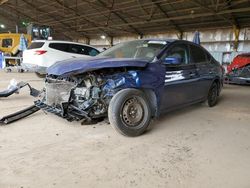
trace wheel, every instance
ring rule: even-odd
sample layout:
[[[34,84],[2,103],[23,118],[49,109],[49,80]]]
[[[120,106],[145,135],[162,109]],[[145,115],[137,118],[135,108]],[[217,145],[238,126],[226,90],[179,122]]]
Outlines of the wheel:
[[[111,126],[115,129],[120,133],[126,136],[132,136],[130,137],[138,136],[144,133],[148,126],[149,126],[151,119],[151,110],[148,102],[146,97],[142,91],[134,89],[124,89],[115,94],[111,100],[109,105],[108,112],[108,116]]]
[[[8,74],[9,73],[12,71],[10,68],[6,68],[5,70]]]
[[[22,69],[18,69],[19,74],[20,73],[23,73],[25,71]]]
[[[219,91],[218,90],[218,85],[214,82],[210,88],[209,91],[206,103],[209,107],[212,107],[216,105],[217,103]]]
[[[47,76],[45,74],[41,74],[37,72],[34,73],[40,78],[45,78]]]

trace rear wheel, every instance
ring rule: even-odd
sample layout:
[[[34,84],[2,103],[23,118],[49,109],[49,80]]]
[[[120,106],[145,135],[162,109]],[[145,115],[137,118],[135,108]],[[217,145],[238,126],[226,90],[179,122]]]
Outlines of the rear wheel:
[[[207,99],[206,104],[210,107],[212,107],[216,105],[217,104],[219,91],[218,90],[218,85],[214,82],[210,88]]]
[[[109,105],[108,114],[109,120],[111,124],[111,126],[117,130],[120,133],[127,136],[138,136],[144,133],[148,126],[149,126],[151,118],[151,110],[146,98],[146,97],[142,91],[134,89],[126,89],[118,92],[112,99]]]

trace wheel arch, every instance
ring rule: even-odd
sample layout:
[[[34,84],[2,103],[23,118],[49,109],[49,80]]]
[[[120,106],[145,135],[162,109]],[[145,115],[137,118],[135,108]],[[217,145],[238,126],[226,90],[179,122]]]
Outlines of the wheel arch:
[[[210,86],[211,87],[213,83],[216,83],[218,88],[218,92],[219,90],[218,94],[218,96],[220,92],[222,87],[222,83],[220,78],[218,77],[216,77],[213,81]]]
[[[132,89],[139,90],[143,92],[146,98],[149,103],[150,108],[152,113],[152,117],[157,117],[159,113],[158,102],[156,93],[151,89],[145,88],[135,88],[131,87],[133,88],[127,88],[121,89],[117,92],[116,93],[120,92],[120,91],[128,89]]]
[[[152,116],[155,117],[157,116],[158,112],[158,108],[157,97],[155,93],[152,89],[148,89],[142,88],[139,90],[143,91],[143,92],[146,96],[147,100],[148,99],[150,107],[152,112]]]

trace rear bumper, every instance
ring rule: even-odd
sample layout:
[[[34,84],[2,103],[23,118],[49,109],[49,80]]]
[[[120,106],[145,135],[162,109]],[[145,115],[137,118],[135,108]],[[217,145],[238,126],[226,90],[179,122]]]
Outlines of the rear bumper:
[[[23,67],[28,70],[31,71],[38,72],[40,74],[46,74],[47,70],[47,67],[45,67],[37,65],[25,63],[23,63]]]

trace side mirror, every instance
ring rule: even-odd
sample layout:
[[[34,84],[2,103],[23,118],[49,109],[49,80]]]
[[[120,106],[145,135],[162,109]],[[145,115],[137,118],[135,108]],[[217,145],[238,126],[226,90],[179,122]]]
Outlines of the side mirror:
[[[181,58],[177,57],[166,57],[164,60],[164,64],[177,65],[181,64]]]

